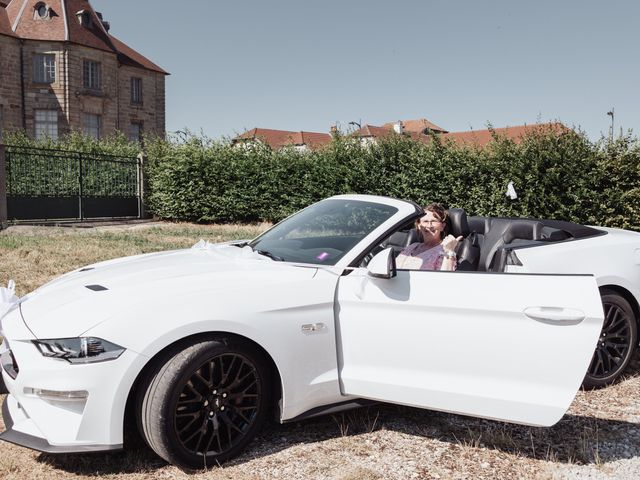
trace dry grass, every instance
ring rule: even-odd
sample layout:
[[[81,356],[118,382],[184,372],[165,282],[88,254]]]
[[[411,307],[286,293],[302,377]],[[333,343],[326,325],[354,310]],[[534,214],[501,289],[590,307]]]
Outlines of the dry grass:
[[[189,247],[202,238],[214,242],[254,237],[267,228],[267,224],[252,226],[228,225],[205,225],[159,223],[138,225],[91,228],[45,227],[15,226],[0,232],[0,285],[5,285],[9,278],[13,278],[17,286],[17,294],[22,295],[33,290],[58,275],[85,265],[108,259],[157,251]]]
[[[271,424],[250,446],[246,453],[223,467],[189,474],[165,464],[146,448],[132,448],[120,453],[51,456],[8,444],[0,444],[0,479],[42,478],[65,479],[114,478],[131,480],[166,479],[316,479],[361,480],[426,478],[442,479],[546,478],[640,478],[640,359],[637,354],[629,375],[615,385],[598,391],[579,392],[567,415],[553,428],[534,428],[384,404],[338,415],[283,425]],[[61,228],[12,228],[0,233],[0,282],[5,283],[9,277],[15,278],[21,295],[67,270],[103,259],[158,250],[190,246],[200,238],[216,241],[252,237],[266,227],[169,225],[128,228],[75,229]]]

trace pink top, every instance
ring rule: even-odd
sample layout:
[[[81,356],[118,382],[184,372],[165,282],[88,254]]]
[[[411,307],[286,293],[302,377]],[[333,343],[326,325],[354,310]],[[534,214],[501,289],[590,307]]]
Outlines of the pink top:
[[[444,250],[441,244],[435,246],[428,249],[423,242],[411,244],[404,249],[396,259],[396,265],[398,269],[429,270],[440,270],[444,254]]]

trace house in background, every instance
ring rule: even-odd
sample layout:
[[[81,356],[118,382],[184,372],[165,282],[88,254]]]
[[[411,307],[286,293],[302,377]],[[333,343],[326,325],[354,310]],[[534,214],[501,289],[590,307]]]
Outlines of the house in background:
[[[75,129],[96,138],[109,135],[119,130],[133,140],[139,140],[143,132],[163,135],[165,131],[165,81],[166,71],[110,34],[109,25],[87,0],[0,0],[0,133],[22,129],[35,138],[50,137],[54,139]]]
[[[353,136],[359,138],[362,144],[370,144],[375,142],[379,138],[383,138],[395,134],[401,134],[410,136],[416,140],[429,135],[447,133],[447,131],[424,118],[415,120],[400,120],[396,122],[392,122],[386,123],[381,126],[376,126],[367,124],[350,134]]]
[[[449,132],[425,119],[409,120],[387,123],[381,126],[366,125],[352,133],[353,136],[360,138],[362,144],[370,144],[381,138],[396,134],[406,135],[416,140],[429,143],[435,134],[443,141],[449,140],[458,144],[464,144],[477,147],[483,147],[489,143],[495,135],[507,138],[519,144],[523,137],[527,134],[538,129],[549,129],[558,133],[568,130],[565,126],[558,122],[516,126],[510,127],[453,132]]]
[[[380,126],[366,124],[349,134],[355,138],[359,139],[362,145],[371,145],[379,139],[397,135],[403,135],[428,144],[437,135],[441,141],[451,141],[458,144],[464,144],[481,148],[491,142],[495,135],[507,138],[517,143],[521,142],[524,136],[538,129],[549,130],[559,133],[567,131],[567,127],[558,122],[545,123],[501,128],[475,130],[456,132],[450,132],[424,118],[415,120],[402,120],[386,123]],[[260,142],[275,150],[288,146],[292,146],[299,151],[306,151],[320,148],[330,143],[333,135],[337,132],[336,127],[331,127],[331,134],[308,132],[299,132],[258,128],[250,130],[234,138],[231,142],[236,145],[244,145],[254,142]]]
[[[303,152],[320,148],[331,143],[332,138],[331,134],[323,133],[299,131],[300,132],[282,130],[254,128],[232,139],[232,144],[240,146],[247,145],[258,142],[267,145],[273,150],[277,150],[286,147],[292,147],[296,150]]]

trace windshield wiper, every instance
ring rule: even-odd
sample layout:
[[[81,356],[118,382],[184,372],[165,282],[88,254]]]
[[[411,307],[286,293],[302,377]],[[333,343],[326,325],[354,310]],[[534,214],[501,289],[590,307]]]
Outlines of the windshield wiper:
[[[284,261],[284,258],[278,256],[270,252],[265,250],[255,249],[254,251],[259,254],[267,257],[272,259],[276,261]]]

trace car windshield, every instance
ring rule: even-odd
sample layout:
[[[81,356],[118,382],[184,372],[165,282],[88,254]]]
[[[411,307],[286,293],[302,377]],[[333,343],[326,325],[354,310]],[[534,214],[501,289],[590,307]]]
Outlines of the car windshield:
[[[397,208],[379,203],[342,199],[328,199],[313,205],[288,218],[252,241],[250,245],[253,249],[274,259],[295,262],[328,265],[333,265],[366,236],[397,212]]]

